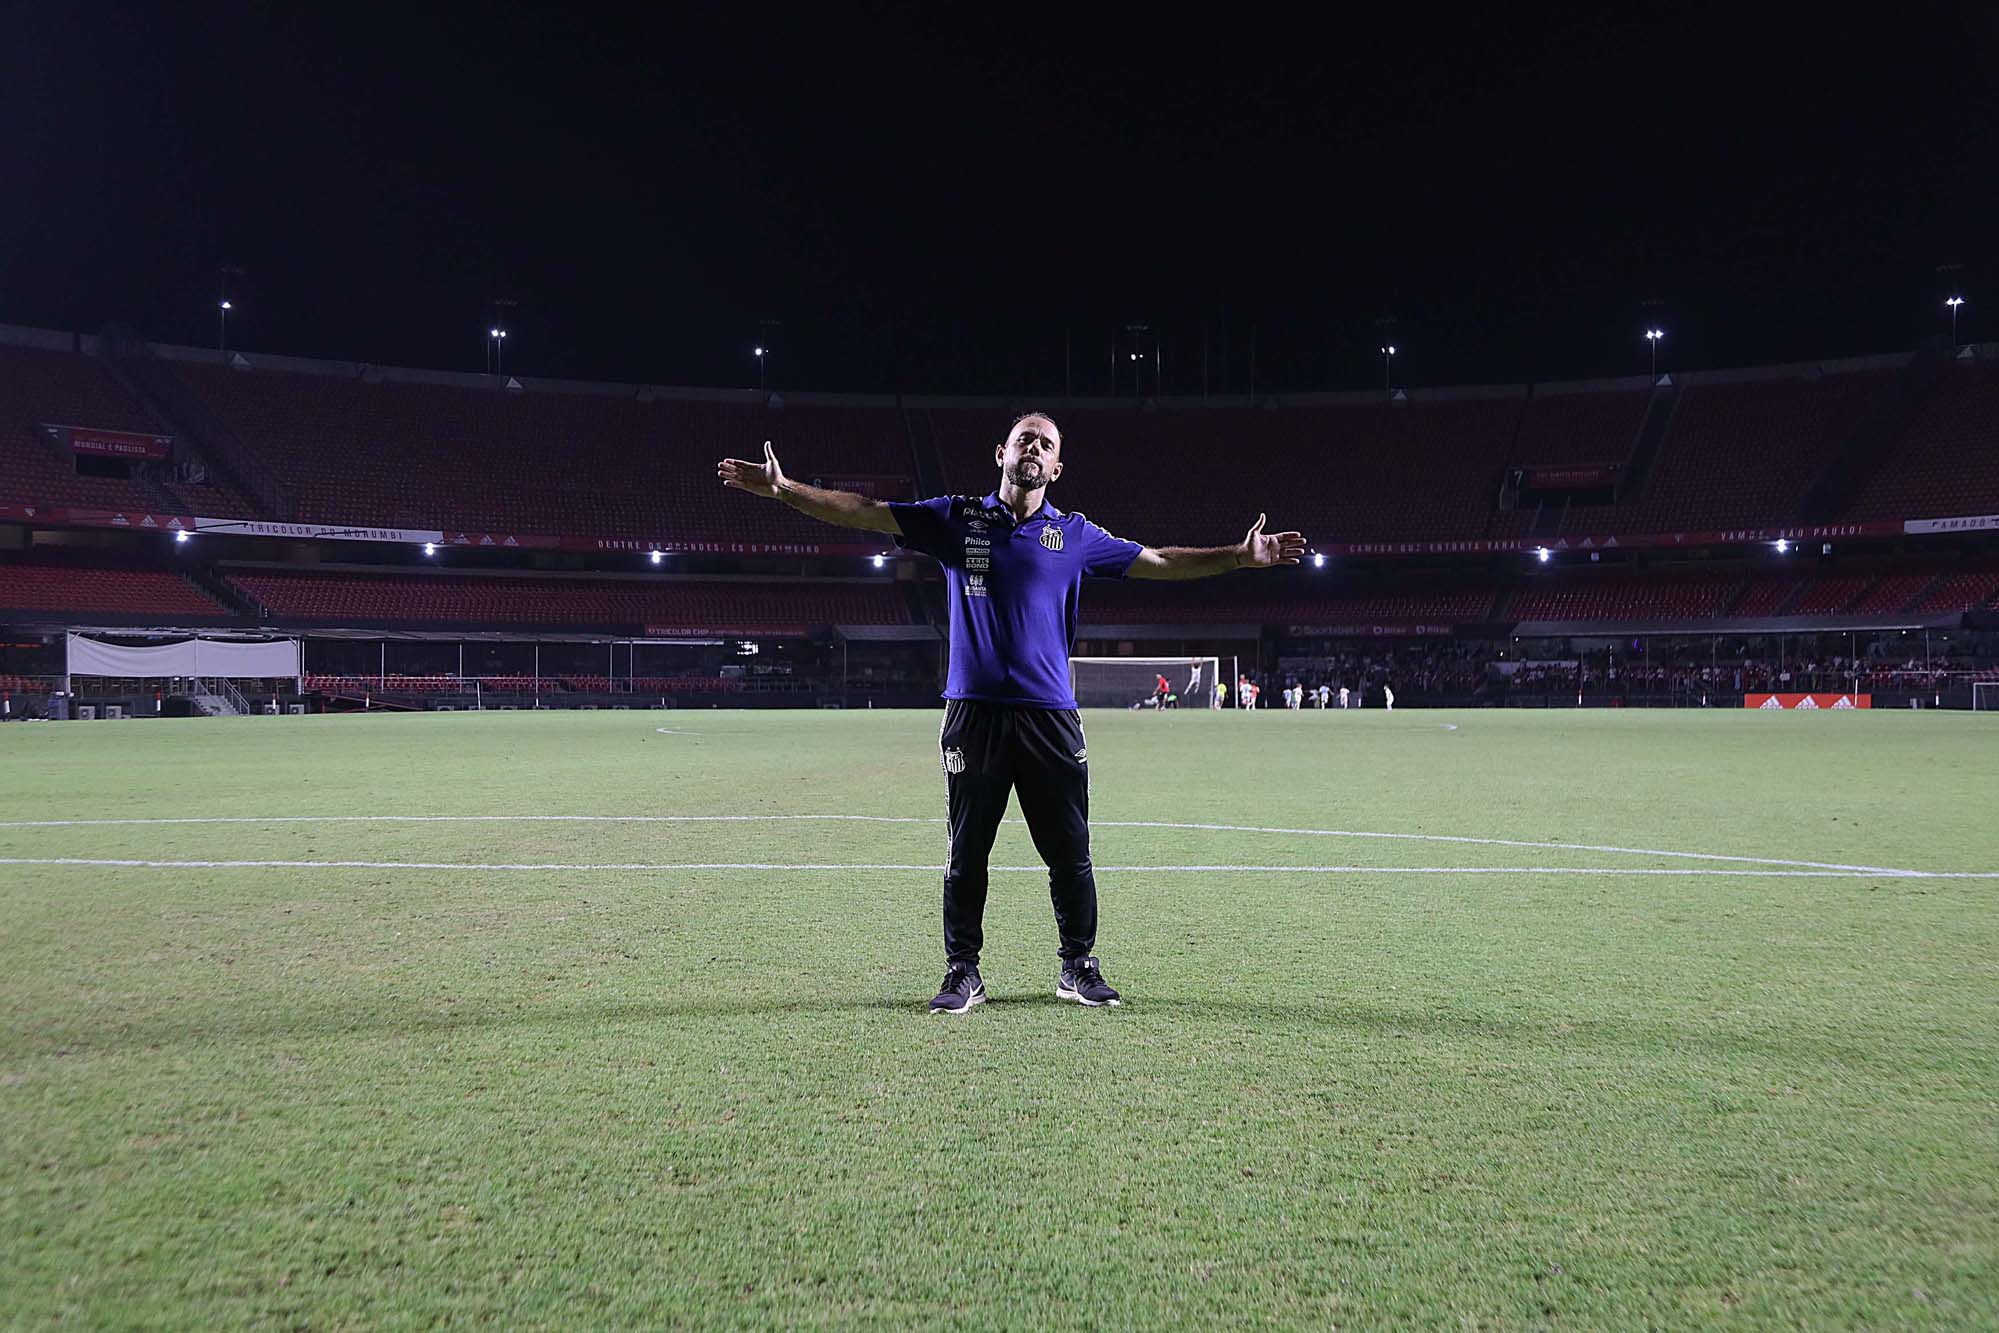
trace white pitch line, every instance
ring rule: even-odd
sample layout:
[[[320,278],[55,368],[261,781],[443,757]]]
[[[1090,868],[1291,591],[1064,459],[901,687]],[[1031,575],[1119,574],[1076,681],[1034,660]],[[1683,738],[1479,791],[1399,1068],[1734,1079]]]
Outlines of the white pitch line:
[[[167,860],[111,858],[0,858],[0,865],[114,868],[228,869],[249,868],[420,870],[550,872],[784,871],[916,871],[941,875],[943,866],[912,863],[475,863],[333,860]],[[1103,873],[1255,873],[1425,875],[1547,875],[1868,879],[1883,876],[1850,870],[1723,869],[1719,868],[1466,867],[1333,865],[1176,865],[1111,865],[1094,867]],[[1898,876],[1929,879],[1999,879],[1999,872],[1947,872],[1905,871]],[[1042,865],[989,866],[995,872],[1046,873]]]
[[[659,734],[699,735],[704,734],[696,731],[663,727],[655,727],[654,731]]]
[[[0,828],[21,828],[320,823],[695,823],[837,821],[897,824],[940,824],[943,818],[841,814],[599,815],[577,814],[481,815],[391,815],[326,815],[126,818],[0,821]],[[1925,872],[1865,865],[1588,844],[1394,832],[1357,831],[1157,821],[1092,820],[1093,828],[1142,828],[1277,835],[1414,841],[1671,858],[1855,872],[1868,875],[1915,876]]]
[[[1092,821],[1093,826],[1153,828],[1366,839],[1402,840],[1510,847],[1526,849],[1578,851],[1625,855],[1692,859],[1736,863],[1849,871],[1888,876],[1920,875],[1924,872],[1874,866],[1776,858],[1571,843],[1388,832],[1332,830],[1149,821]]]

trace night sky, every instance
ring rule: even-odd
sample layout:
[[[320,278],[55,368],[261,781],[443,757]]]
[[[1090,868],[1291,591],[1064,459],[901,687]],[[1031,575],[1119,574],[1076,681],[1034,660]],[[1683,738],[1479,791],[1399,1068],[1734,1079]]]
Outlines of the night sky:
[[[1088,21],[1065,9],[743,5],[627,17],[492,7],[0,5],[0,321],[93,331],[118,321],[158,340],[213,344],[219,283],[229,283],[232,347],[473,370],[502,297],[509,371],[664,383],[755,385],[754,342],[770,341],[772,388],[1045,394],[1106,392],[1114,330],[1140,320],[1159,332],[1168,392],[1200,392],[1204,325],[1212,390],[1244,390],[1254,342],[1258,389],[1338,389],[1380,384],[1380,342],[1399,345],[1397,381],[1417,386],[1641,372],[1647,322],[1668,327],[1667,369],[1903,350],[1948,329],[1942,297],[1962,287],[1966,338],[1999,334],[1999,290],[1981,286],[1999,231],[1999,6],[1900,4],[1852,24],[1829,6],[1487,6],[1464,18],[1428,5],[1303,27],[1267,6],[1159,7]]]

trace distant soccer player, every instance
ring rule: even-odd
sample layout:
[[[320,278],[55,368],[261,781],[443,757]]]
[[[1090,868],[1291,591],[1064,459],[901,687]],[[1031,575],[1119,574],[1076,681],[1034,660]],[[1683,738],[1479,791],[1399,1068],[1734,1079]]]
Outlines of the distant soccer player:
[[[1386,710],[1392,712],[1395,704],[1395,695],[1393,689],[1389,685],[1384,682],[1383,691]]]
[[[1197,701],[1201,696],[1202,663],[1195,661],[1190,664],[1190,675],[1186,691],[1186,698]]]
[[[1350,691],[1348,686],[1342,684],[1338,689],[1339,706],[1342,710],[1346,710],[1349,706]]]
[[[1155,710],[1162,713],[1166,709],[1170,693],[1170,684],[1164,674],[1157,674],[1156,678],[1153,699]]]
[[[893,535],[898,545],[930,556],[943,564],[950,610],[950,659],[939,745],[946,779],[949,843],[943,886],[944,977],[931,1011],[962,1014],[987,998],[979,971],[990,848],[1014,788],[1037,851],[1046,864],[1060,941],[1056,996],[1095,1007],[1120,1003],[1094,956],[1099,908],[1089,848],[1087,750],[1069,673],[1081,582],[1086,576],[1194,579],[1242,568],[1299,564],[1305,541],[1299,532],[1265,533],[1261,514],[1237,544],[1209,548],[1149,547],[1113,536],[1078,513],[1065,513],[1045,501],[1045,490],[1064,473],[1061,432],[1046,414],[1031,413],[1016,419],[993,453],[1001,485],[984,497],[944,496],[913,503],[889,502],[803,484],[785,476],[769,441],[762,462],[723,459],[717,474],[725,486],[770,498],[826,522]]]
[[[1213,700],[1211,705],[1215,710],[1223,709],[1227,706],[1228,686],[1226,682],[1218,679],[1215,683]]]

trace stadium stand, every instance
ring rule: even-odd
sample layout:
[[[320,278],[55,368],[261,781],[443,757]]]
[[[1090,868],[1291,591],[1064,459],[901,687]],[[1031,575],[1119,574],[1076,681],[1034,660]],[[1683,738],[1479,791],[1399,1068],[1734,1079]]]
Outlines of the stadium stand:
[[[1138,624],[1241,623],[1388,624],[1417,622],[1434,625],[1447,625],[1486,619],[1497,590],[1492,586],[1414,582],[1390,591],[1325,592],[1303,577],[1244,573],[1196,583],[1098,580],[1085,585],[1080,619],[1086,624]]]
[[[1954,572],[1945,576],[1922,600],[1915,610],[1925,613],[1940,613],[1968,611],[1999,606],[1999,567]]]
[[[338,624],[484,625],[498,627],[682,627],[789,636],[830,624],[907,624],[910,618],[899,590],[891,583],[623,580],[404,574],[258,569],[224,569],[227,579],[276,619]]]
[[[371,383],[320,375],[184,364],[177,367],[223,421],[256,451],[296,500],[301,521],[502,533],[547,533],[604,538],[823,543],[840,538],[823,525],[779,506],[729,502],[716,488],[713,465],[720,456],[757,456],[766,437],[775,440],[788,475],[809,481],[813,476],[911,478],[915,472],[900,414],[891,406],[822,405],[766,410],[753,404],[675,400],[657,402],[560,392],[512,393],[425,383]]]
[[[133,478],[80,475],[67,457],[42,436],[41,424],[148,433],[168,432],[166,426],[126,390],[98,359],[81,354],[0,345],[0,479],[0,499],[78,507],[149,512],[169,508],[178,513],[222,517],[253,517],[258,511],[248,499],[216,478],[199,484],[168,481],[164,468],[150,491]]]
[[[79,354],[0,346],[0,493],[0,499],[59,505],[144,511],[158,508],[158,502],[129,478],[80,476],[67,458],[41,436],[41,423],[149,433],[159,431],[161,426],[121,389],[100,363]]]
[[[1650,399],[1649,389],[1550,393],[1531,398],[1523,412],[1509,461],[1514,466],[1572,465],[1586,463],[1623,463],[1628,461]]]
[[[1667,532],[1793,522],[1807,488],[1892,379],[1893,371],[1860,371],[1809,378],[1797,377],[1694,384],[1683,389],[1661,456],[1635,504],[1619,505],[1612,530],[1620,532]]]
[[[1051,494],[1060,508],[1085,513],[1114,532],[1155,543],[1209,544],[1237,540],[1256,515],[1282,502],[1286,524],[1349,541],[1442,538],[1482,534],[1494,501],[1521,402],[1517,396],[1402,403],[1366,402],[1292,405],[1275,412],[1232,407],[1146,412],[1137,407],[1066,409],[1057,417],[1064,434],[1064,475]],[[1009,419],[1003,409],[929,408],[927,414],[941,453],[946,482],[953,493],[984,495],[998,484],[993,454]]]
[[[1538,394],[1527,402],[1507,466],[1524,468],[1585,464],[1627,465],[1650,401],[1649,389]],[[1546,534],[1603,532],[1614,510],[1606,505],[1569,507],[1565,497],[1550,497],[1546,503],[1565,510],[1554,527],[1540,529]],[[1515,509],[1493,512],[1482,535],[1492,537],[1525,537],[1531,535],[1542,517],[1540,504],[1523,504]]]
[[[1655,621],[1717,618],[1723,614],[1742,580],[1741,572],[1725,570],[1693,570],[1648,573],[1562,574],[1528,580],[1514,595],[1507,612],[1511,619],[1539,621]]]
[[[221,617],[232,613],[179,572],[148,567],[92,551],[64,551],[45,548],[30,552],[0,553],[0,610],[68,615],[113,614],[122,616],[181,617]]]
[[[1999,512],[1999,470],[1992,466],[1995,421],[1999,421],[1999,364],[1955,361],[1871,470],[1844,517],[1860,521]]]

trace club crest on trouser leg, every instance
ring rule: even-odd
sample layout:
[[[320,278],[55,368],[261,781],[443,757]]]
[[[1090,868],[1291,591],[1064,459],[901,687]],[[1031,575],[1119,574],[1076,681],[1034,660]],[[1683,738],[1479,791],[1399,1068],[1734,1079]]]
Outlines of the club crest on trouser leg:
[[[1040,535],[1041,544],[1048,550],[1060,552],[1063,548],[1063,534],[1061,529],[1051,524],[1046,524],[1043,528]]]
[[[942,758],[942,768],[948,774],[954,774],[963,772],[965,768],[965,758],[962,748],[952,747],[944,750]]]

